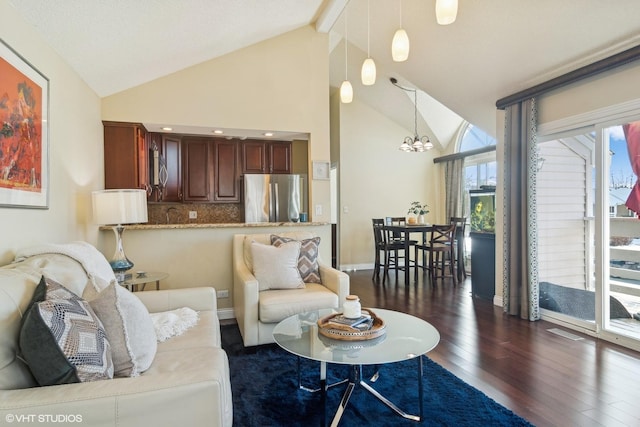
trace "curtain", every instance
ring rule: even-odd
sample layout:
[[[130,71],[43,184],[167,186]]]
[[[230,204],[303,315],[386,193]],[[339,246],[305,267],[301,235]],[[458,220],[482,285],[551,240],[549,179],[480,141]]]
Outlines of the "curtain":
[[[640,122],[634,122],[623,125],[623,130],[627,145],[630,162],[636,178],[640,177]],[[637,214],[640,214],[640,184],[637,179],[626,201],[625,205]]]
[[[503,309],[505,313],[533,321],[540,318],[539,306],[537,238],[536,189],[537,159],[538,158],[536,137],[537,125],[536,99],[532,98],[520,103],[514,104],[506,108],[504,153],[503,200],[504,223],[503,238]]]
[[[463,178],[464,168],[464,158],[461,158],[445,162],[445,197],[446,199],[445,212],[447,220],[452,217],[461,217],[464,211],[463,201],[464,202],[463,194],[464,182]]]

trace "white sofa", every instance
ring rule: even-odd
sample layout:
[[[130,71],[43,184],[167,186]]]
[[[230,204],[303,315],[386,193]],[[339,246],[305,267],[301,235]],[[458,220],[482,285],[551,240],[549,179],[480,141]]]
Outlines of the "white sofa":
[[[234,311],[245,347],[273,343],[273,330],[279,321],[294,314],[326,308],[340,308],[349,293],[349,276],[345,273],[333,268],[319,260],[319,270],[322,284],[306,283],[304,289],[283,290],[279,289],[260,291],[258,281],[254,275],[251,263],[251,242],[255,242],[270,245],[272,232],[263,234],[234,234],[233,245],[233,268],[234,280],[233,297]],[[277,233],[276,235],[296,240],[310,239],[315,236],[307,231]]]
[[[197,311],[199,315],[198,324],[182,334],[159,343],[151,367],[139,376],[61,385],[37,386],[26,364],[17,357],[21,319],[43,274],[60,283],[79,296],[85,295],[99,279],[88,273],[87,264],[69,256],[58,253],[43,253],[0,268],[0,416],[1,424],[12,421],[47,425],[53,422],[63,425],[74,424],[90,426],[137,427],[142,425],[163,426],[231,426],[233,417],[229,369],[227,355],[222,349],[214,288],[197,288],[140,292],[135,294],[151,313],[189,307]],[[89,262],[104,263],[108,264],[103,257]]]

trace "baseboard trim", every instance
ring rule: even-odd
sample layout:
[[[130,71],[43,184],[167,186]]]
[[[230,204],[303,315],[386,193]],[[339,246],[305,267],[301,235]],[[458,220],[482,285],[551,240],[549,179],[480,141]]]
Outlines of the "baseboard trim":
[[[340,270],[343,271],[349,271],[368,270],[373,270],[374,266],[374,264],[370,263],[368,264],[348,264],[340,265]]]
[[[502,307],[503,305],[503,300],[502,296],[494,295],[493,302],[494,305]]]
[[[235,316],[234,309],[230,308],[226,308],[224,309],[218,309],[217,312],[219,320],[235,319]]]

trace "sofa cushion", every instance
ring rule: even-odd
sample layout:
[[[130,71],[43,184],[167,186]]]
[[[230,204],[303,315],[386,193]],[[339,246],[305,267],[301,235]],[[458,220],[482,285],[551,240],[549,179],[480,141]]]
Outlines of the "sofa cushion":
[[[315,237],[313,238],[300,240],[301,244],[300,254],[298,260],[298,267],[302,280],[306,283],[321,283],[318,260],[319,256],[319,246],[321,239],[320,237]],[[271,235],[271,241],[272,245],[279,246],[283,244],[295,240],[287,237],[275,235]]]
[[[261,234],[250,234],[244,235],[242,248],[244,261],[247,267],[251,271],[253,271],[253,263],[251,251],[251,243],[254,242],[261,243],[267,245],[271,244],[271,234],[267,233],[263,233]],[[279,233],[279,236],[289,238],[295,240],[300,240],[312,238],[314,235],[307,231],[297,231],[293,232],[285,232]]]
[[[216,311],[198,311],[198,324],[181,334],[162,342],[158,342],[158,346],[157,355],[164,351],[173,351],[177,350],[188,351],[189,349],[201,347],[221,347],[221,338],[219,320]]]
[[[154,326],[148,310],[136,296],[128,290],[120,285],[113,282],[89,302],[94,311],[103,324],[108,340],[111,346],[114,369],[114,376],[123,377],[129,377],[136,376],[148,369],[153,361],[157,348],[157,343]]]
[[[298,268],[298,261],[301,245],[300,241],[292,241],[278,246],[266,245],[255,242],[251,243],[253,263],[253,273],[258,281],[260,291],[271,289],[291,289],[304,288],[305,284],[300,275]]]
[[[102,324],[88,303],[56,282],[43,276],[34,293],[32,301],[24,315],[19,339],[20,353],[28,365],[36,381],[41,385],[52,385],[92,381],[113,378],[113,365],[111,355],[111,349]]]
[[[264,323],[276,323],[292,315],[309,311],[313,311],[325,308],[338,308],[339,304],[338,295],[332,292],[324,286],[320,284],[310,283],[304,289],[288,290],[270,290],[259,293],[259,320]]]

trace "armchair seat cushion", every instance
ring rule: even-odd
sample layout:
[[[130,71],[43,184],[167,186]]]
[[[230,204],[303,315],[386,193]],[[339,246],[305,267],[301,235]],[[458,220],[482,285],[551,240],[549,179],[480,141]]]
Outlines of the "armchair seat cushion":
[[[307,283],[305,289],[285,290],[270,290],[259,292],[259,320],[264,323],[276,323],[292,315],[304,312],[317,310],[323,308],[339,308],[339,302],[338,295],[331,291],[321,284],[311,283]]]

